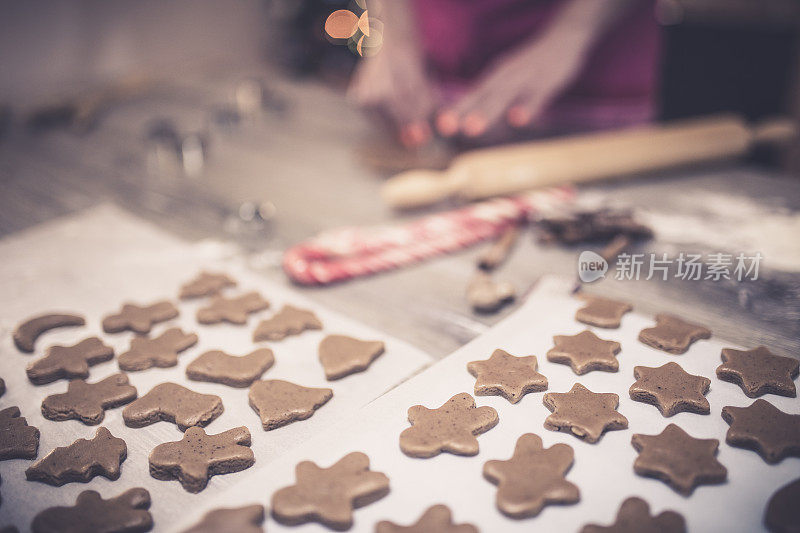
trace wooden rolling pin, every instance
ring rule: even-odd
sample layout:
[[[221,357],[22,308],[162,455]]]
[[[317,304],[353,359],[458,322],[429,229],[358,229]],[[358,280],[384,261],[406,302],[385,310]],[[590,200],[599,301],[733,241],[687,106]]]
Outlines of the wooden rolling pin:
[[[755,144],[783,142],[797,135],[797,125],[793,120],[780,118],[767,121],[752,127],[737,115],[720,115],[711,117],[634,127],[622,130],[587,134],[478,150],[462,154],[454,158],[446,171],[414,170],[401,173],[386,182],[381,193],[385,202],[396,208],[409,208],[427,205],[449,198],[471,200],[515,193],[540,187],[630,176],[654,170],[727,159],[746,154]]]

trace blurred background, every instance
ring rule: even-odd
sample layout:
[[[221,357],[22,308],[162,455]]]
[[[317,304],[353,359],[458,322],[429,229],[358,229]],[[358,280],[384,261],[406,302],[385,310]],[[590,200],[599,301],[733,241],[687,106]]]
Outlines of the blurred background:
[[[800,3],[793,0],[615,0],[608,3],[577,0],[455,0],[375,2],[360,0],[50,0],[0,1],[0,236],[109,201],[188,239],[222,241],[267,275],[289,283],[281,267],[286,249],[333,227],[399,224],[462,206],[456,201],[409,211],[396,211],[381,199],[382,184],[397,171],[420,168],[445,168],[456,155],[477,148],[728,112],[753,124],[776,116],[800,120]],[[635,300],[640,309],[678,310],[745,344],[767,343],[781,354],[796,353],[800,334],[800,144],[797,138],[754,148],[734,158],[649,172],[624,181],[603,181],[580,186],[572,211],[610,209],[632,212],[653,236],[626,249],[675,255],[682,251],[763,253],[765,258],[759,283],[604,280],[595,290]],[[416,343],[436,355],[446,354],[504,316],[513,306],[492,314],[474,314],[464,296],[483,248],[463,250],[410,268],[306,291],[331,306]],[[526,232],[497,274],[523,294],[541,275],[572,273],[584,242],[545,243]]]

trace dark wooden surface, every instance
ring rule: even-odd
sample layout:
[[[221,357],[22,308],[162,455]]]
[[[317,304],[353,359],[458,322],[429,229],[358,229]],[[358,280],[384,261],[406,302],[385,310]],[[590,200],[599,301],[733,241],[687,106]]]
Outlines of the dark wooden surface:
[[[57,129],[34,133],[20,126],[19,116],[0,142],[0,235],[7,235],[46,220],[110,200],[190,240],[210,238],[234,243],[265,276],[287,282],[278,265],[283,248],[325,229],[346,225],[387,223],[416,215],[395,215],[377,200],[382,176],[367,166],[360,154],[375,141],[375,128],[337,92],[315,83],[290,81],[259,71],[283,102],[231,128],[214,125],[223,107],[231,104],[234,88],[243,75],[217,72],[178,82],[158,83],[140,97],[114,105],[101,117],[98,127],[84,134]],[[464,291],[482,247],[476,248],[399,271],[324,288],[297,288],[328,306],[413,343],[437,357],[446,355],[501,319],[513,306],[495,315],[474,315],[465,302]],[[747,346],[764,343],[780,354],[800,356],[800,273],[770,271],[748,286],[719,282],[619,282],[607,279],[586,289],[629,299],[643,312],[673,311],[709,325],[719,337]],[[682,201],[723,190],[771,205],[800,210],[800,180],[738,163],[709,168],[677,171],[620,183],[586,186],[581,192],[612,200],[615,205],[680,212]],[[523,294],[544,274],[574,276],[579,247],[567,248],[538,245],[531,231],[525,231],[508,263],[501,268],[497,276],[513,282]],[[155,120],[171,119],[182,133],[203,132],[208,148],[206,166],[193,178],[156,164],[156,152],[147,134]],[[238,215],[242,202],[272,203],[276,216],[264,223],[244,222]],[[655,239],[640,250],[660,252],[669,244]]]

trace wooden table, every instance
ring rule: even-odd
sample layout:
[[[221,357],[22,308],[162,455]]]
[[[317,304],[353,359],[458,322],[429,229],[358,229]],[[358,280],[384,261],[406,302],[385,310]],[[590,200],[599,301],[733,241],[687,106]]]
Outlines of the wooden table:
[[[346,225],[384,223],[414,216],[393,214],[377,200],[382,177],[363,163],[358,147],[374,140],[375,128],[336,91],[316,83],[286,80],[272,73],[258,72],[287,103],[286,112],[270,111],[230,129],[207,125],[231,99],[233,88],[245,73],[213,73],[182,81],[161,82],[139,98],[113,106],[93,131],[83,135],[57,130],[33,134],[17,126],[0,142],[0,235],[6,235],[45,220],[110,200],[188,239],[212,238],[234,243],[264,275],[288,283],[279,266],[281,250],[324,229]],[[396,272],[324,288],[298,288],[313,299],[414,344],[441,358],[501,319],[510,308],[496,315],[473,315],[464,300],[464,289],[473,271],[479,247]],[[760,281],[744,287],[735,283],[668,281],[617,282],[610,279],[589,288],[593,291],[627,298],[645,312],[672,311],[706,324],[721,338],[749,346],[764,343],[780,354],[800,356],[800,266],[793,272],[764,272]],[[774,175],[762,169],[733,164],[700,170],[680,171],[620,183],[588,186],[581,190],[635,207],[677,210],[687,196],[697,197],[722,188],[763,202],[778,202],[794,211],[800,209],[800,180]],[[160,118],[172,119],[182,132],[207,131],[208,157],[204,170],[195,179],[152,169],[155,153],[146,136],[150,123]],[[574,275],[577,254],[582,248],[543,247],[526,231],[513,255],[498,275],[515,283],[523,293],[545,274]],[[273,219],[263,224],[242,222],[238,215],[241,202],[271,202],[277,210]],[[646,244],[641,251],[663,251],[658,240]]]

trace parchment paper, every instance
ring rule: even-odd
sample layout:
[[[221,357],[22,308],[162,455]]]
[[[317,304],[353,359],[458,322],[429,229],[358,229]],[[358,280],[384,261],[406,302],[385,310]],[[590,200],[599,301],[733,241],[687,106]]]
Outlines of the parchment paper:
[[[264,280],[234,259],[223,246],[185,243],[113,206],[102,206],[73,217],[58,220],[0,241],[0,374],[6,382],[7,392],[0,400],[0,409],[17,405],[29,423],[41,429],[39,459],[58,446],[66,446],[79,438],[92,438],[98,426],[86,426],[77,421],[55,422],[43,419],[39,408],[45,396],[66,391],[66,380],[38,387],[28,381],[24,368],[53,344],[71,344],[95,334],[114,347],[117,355],[127,350],[132,333],[104,334],[99,323],[105,314],[116,312],[125,300],[147,303],[165,298],[177,303],[181,313],[178,319],[155,326],[152,334],[176,325],[199,334],[199,343],[180,355],[178,367],[127,373],[141,396],[158,383],[172,380],[198,392],[218,394],[223,400],[225,412],[205,429],[214,434],[245,424],[252,434],[256,463],[249,473],[259,473],[256,479],[272,475],[266,465],[325,430],[431,362],[431,358],[413,347],[320,307],[292,290]],[[0,526],[15,524],[23,531],[27,530],[34,515],[50,505],[73,505],[80,491],[95,489],[106,499],[133,487],[142,486],[150,491],[156,531],[173,531],[175,523],[214,503],[220,494],[243,480],[247,472],[213,477],[205,490],[197,495],[185,492],[177,481],[158,481],[148,474],[148,454],[159,443],[180,440],[182,434],[174,424],[162,422],[137,430],[124,426],[121,407],[107,411],[102,425],[127,442],[128,454],[119,480],[112,482],[97,476],[89,484],[71,483],[59,488],[26,480],[24,471],[33,461],[11,460],[0,462],[1,491]],[[205,350],[218,349],[241,356],[256,348],[250,338],[257,323],[279,309],[285,302],[315,310],[325,328],[276,342],[257,344],[274,349],[276,362],[263,379],[284,379],[306,386],[333,388],[335,396],[308,420],[268,432],[262,430],[258,416],[248,405],[247,390],[187,380],[184,367]],[[178,302],[178,288],[202,268],[223,270],[239,281],[238,291],[257,290],[272,303],[270,309],[251,317],[247,327],[228,325],[199,326],[194,315],[202,301]],[[327,383],[317,357],[317,347],[324,334],[341,333],[364,339],[384,340],[387,351],[365,372]],[[87,327],[55,329],[39,338],[34,355],[20,353],[13,344],[12,332],[18,323],[30,316],[55,310],[79,312],[87,317]],[[90,383],[119,371],[116,360],[91,367]],[[250,497],[267,496],[257,482]]]
[[[305,458],[327,467],[350,451],[363,451],[370,457],[372,469],[389,475],[392,490],[384,499],[356,511],[354,531],[372,531],[375,523],[385,518],[404,525],[412,524],[430,504],[445,503],[453,510],[456,522],[471,522],[485,532],[573,532],[588,523],[611,524],[623,499],[636,494],[648,501],[654,514],[671,508],[685,516],[689,532],[762,532],[762,518],[766,501],[777,488],[800,476],[800,458],[788,458],[777,465],[767,465],[756,453],[727,445],[724,441],[728,426],[720,416],[723,405],[746,406],[752,403],[736,385],[718,380],[715,375],[724,342],[714,338],[696,343],[685,355],[675,356],[645,346],[636,340],[639,330],[652,324],[652,318],[629,313],[618,330],[591,328],[602,338],[621,341],[619,373],[593,372],[578,378],[568,366],[548,362],[545,357],[555,334],[575,334],[585,327],[572,319],[581,302],[567,295],[572,280],[544,279],[520,309],[488,332],[370,404],[329,434],[321,435],[250,476],[218,499],[215,505],[269,504],[270,495],[277,489],[294,483],[294,465]],[[550,391],[567,392],[576,381],[596,392],[616,392],[620,397],[619,411],[629,419],[629,429],[607,432],[597,444],[587,444],[567,434],[544,429],[543,421],[550,413],[542,404],[543,393],[530,394],[514,405],[499,397],[476,397],[478,405],[489,405],[498,410],[500,421],[496,427],[479,437],[480,453],[472,458],[443,454],[429,460],[406,457],[399,449],[398,436],[407,426],[407,408],[417,404],[436,408],[456,393],[473,391],[474,379],[466,370],[467,361],[486,359],[496,347],[517,355],[537,355],[541,372],[548,377]],[[581,500],[576,505],[546,507],[538,517],[519,520],[506,519],[495,507],[496,487],[482,477],[483,464],[490,459],[509,459],[518,437],[531,431],[542,437],[546,448],[560,441],[574,447],[575,462],[566,477],[580,488]],[[656,434],[673,422],[695,437],[720,439],[719,459],[729,470],[726,484],[699,486],[691,497],[682,497],[660,481],[635,475],[632,466],[637,454],[630,443],[633,433]],[[632,401],[628,394],[635,365],[657,366],[676,360],[687,372],[711,377],[711,415],[683,413],[664,419],[654,406]],[[799,399],[768,395],[764,398],[785,412],[800,414]],[[266,531],[320,532],[328,530],[316,524],[287,528],[270,519]],[[187,526],[200,517],[206,509],[200,509],[181,524]]]

